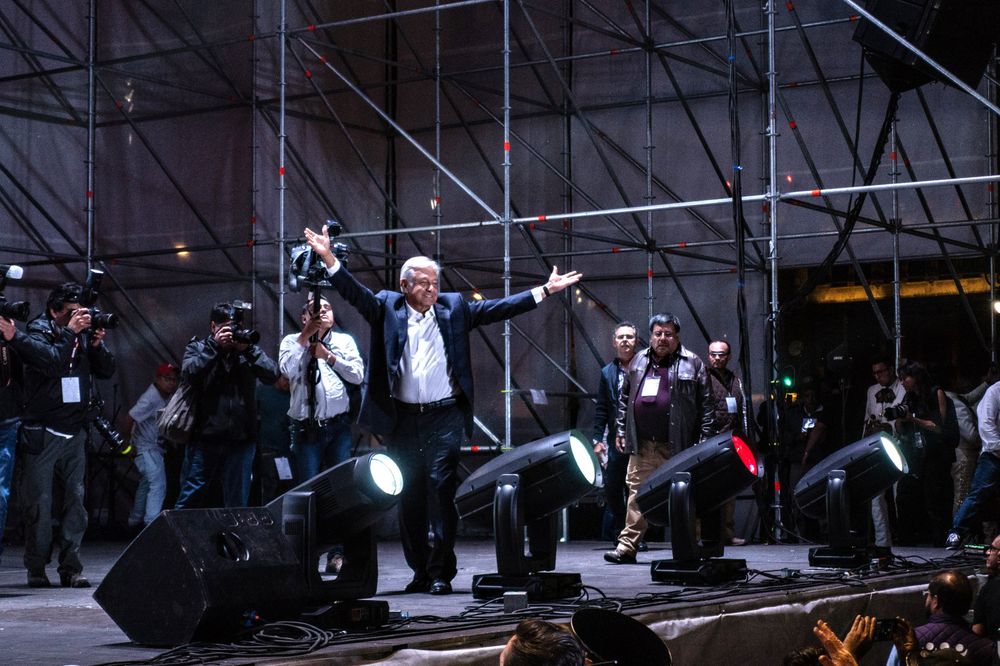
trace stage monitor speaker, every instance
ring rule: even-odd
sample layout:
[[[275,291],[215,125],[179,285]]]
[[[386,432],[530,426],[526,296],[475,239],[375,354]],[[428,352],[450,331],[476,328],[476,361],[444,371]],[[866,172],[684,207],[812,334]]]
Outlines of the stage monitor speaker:
[[[1000,4],[994,0],[866,0],[865,9],[970,87],[976,88],[984,72],[1000,30]],[[917,87],[932,80],[952,83],[913,53],[866,19],[860,19],[853,38],[865,48],[866,59],[890,89],[899,92]]]
[[[297,617],[307,593],[299,559],[269,511],[262,508],[190,509],[163,512],[128,545],[94,593],[94,598],[131,640],[144,645],[173,646],[193,641],[224,641],[257,622]]]

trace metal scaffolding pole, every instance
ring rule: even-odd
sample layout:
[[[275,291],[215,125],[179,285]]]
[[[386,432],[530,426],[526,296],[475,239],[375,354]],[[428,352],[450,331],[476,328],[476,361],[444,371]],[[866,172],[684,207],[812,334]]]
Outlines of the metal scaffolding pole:
[[[893,316],[894,368],[899,368],[902,357],[901,302],[900,233],[902,223],[899,212],[898,190],[892,190],[891,198],[892,249],[893,281]],[[899,174],[897,144],[897,125],[895,117],[892,122],[890,140],[890,178],[892,183],[897,183]]]
[[[278,155],[279,162],[278,177],[278,234],[281,239],[286,238],[285,197],[287,187],[285,179],[286,173],[285,151],[286,147],[286,90],[287,86],[286,69],[286,51],[289,47],[286,40],[287,25],[286,0],[280,0],[279,7],[279,112]],[[283,315],[285,308],[284,299],[285,295],[284,262],[285,249],[283,245],[278,251],[279,261],[278,309],[278,335],[281,340],[284,335],[284,320]]]
[[[988,260],[987,264],[989,277],[989,302],[987,306],[990,331],[990,356],[992,364],[997,362],[997,313],[994,306],[997,297],[996,280],[996,261],[997,223],[989,226],[989,245],[990,251],[987,256]],[[992,174],[997,172],[998,151],[1000,153],[1000,141],[998,141],[998,118],[988,114],[986,118],[988,140],[987,171]],[[988,70],[990,75],[987,91],[993,101],[997,101],[998,87],[996,82],[997,70],[997,55],[995,50],[993,57],[990,61]],[[987,205],[990,218],[996,219],[998,212],[997,199],[995,188],[990,187],[987,191]]]
[[[770,390],[766,393],[769,401],[770,431],[772,447],[778,442],[780,421],[775,392],[779,379],[778,363],[780,353],[778,336],[779,328],[778,259],[777,211],[779,200],[777,177],[777,147],[776,100],[777,90],[775,28],[774,22],[776,13],[775,0],[768,0],[766,7],[768,36],[767,50],[768,64],[767,72],[768,96],[767,128],[769,164],[767,191],[763,198],[767,202],[770,234],[768,256],[770,267],[770,308],[768,318],[770,326],[764,326],[770,333]],[[772,535],[779,543],[783,538],[782,515],[782,504],[779,481],[775,470]]]
[[[510,173],[511,169],[510,152],[510,0],[503,0],[503,56],[504,62],[503,85],[503,203],[503,238],[504,248],[503,271],[504,296],[509,298],[511,284],[510,261],[511,194],[510,189]],[[512,447],[512,437],[511,350],[510,346],[511,330],[511,321],[505,318],[503,335],[504,339],[504,448],[508,450]]]
[[[653,163],[653,125],[652,102],[652,52],[646,49],[644,60],[644,73],[646,94],[645,117],[646,142],[645,149],[646,162],[645,175],[646,194],[645,198],[648,206],[653,203],[652,179]],[[651,249],[647,254],[647,316],[651,319],[654,313],[654,299],[653,270],[654,254]],[[645,228],[647,238],[652,238],[653,212],[647,210]],[[651,32],[652,28],[650,14],[650,0],[646,0],[645,9],[646,29]]]
[[[87,68],[87,134],[86,157],[86,201],[85,205],[86,217],[86,254],[88,271],[93,267],[95,216],[94,200],[95,186],[95,149],[96,95],[95,69],[97,29],[96,22],[97,0],[90,0],[88,7],[88,45]]]

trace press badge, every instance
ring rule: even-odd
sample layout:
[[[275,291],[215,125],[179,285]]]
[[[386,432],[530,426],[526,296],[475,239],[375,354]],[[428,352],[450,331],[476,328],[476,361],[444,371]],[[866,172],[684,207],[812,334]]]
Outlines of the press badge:
[[[279,480],[283,480],[285,481],[292,480],[293,476],[288,458],[284,457],[279,457],[274,459],[275,466]]]
[[[726,398],[727,412],[734,415],[737,411],[737,399],[733,396],[727,396]]]
[[[81,402],[81,394],[79,377],[61,377],[62,399],[63,403],[77,403]]]
[[[649,377],[644,380],[641,392],[641,397],[655,397],[658,392],[660,381],[660,377],[656,376],[657,377]]]

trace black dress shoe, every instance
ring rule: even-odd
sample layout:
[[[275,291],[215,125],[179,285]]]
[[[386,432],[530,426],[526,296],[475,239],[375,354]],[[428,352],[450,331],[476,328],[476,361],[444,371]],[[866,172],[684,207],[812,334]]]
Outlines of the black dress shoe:
[[[641,540],[638,545],[637,547],[637,551],[640,552],[647,552],[649,549],[647,542],[643,540]]]
[[[963,546],[963,538],[957,533],[952,531],[947,534],[945,542],[945,548],[949,550],[960,550]]]
[[[427,593],[431,588],[431,581],[425,578],[415,577],[408,583],[404,589],[404,593]]]
[[[430,586],[429,592],[433,595],[444,595],[452,593],[452,587],[449,582],[441,579],[438,579],[433,581],[433,582]]]

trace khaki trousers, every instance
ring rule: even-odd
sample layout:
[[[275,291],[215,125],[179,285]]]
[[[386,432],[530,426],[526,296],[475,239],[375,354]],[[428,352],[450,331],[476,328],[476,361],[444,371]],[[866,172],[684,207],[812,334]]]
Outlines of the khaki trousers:
[[[629,492],[626,509],[625,526],[618,538],[618,550],[634,555],[648,525],[638,507],[636,499],[640,485],[661,465],[669,458],[668,443],[650,440],[641,440],[636,454],[630,455],[626,475],[626,480]]]

